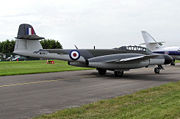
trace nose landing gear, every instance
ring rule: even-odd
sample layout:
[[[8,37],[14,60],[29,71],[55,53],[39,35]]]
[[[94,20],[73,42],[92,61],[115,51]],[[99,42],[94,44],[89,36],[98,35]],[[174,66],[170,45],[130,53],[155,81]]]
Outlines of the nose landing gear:
[[[175,66],[175,59],[173,59],[172,63],[171,61],[171,66]]]
[[[154,68],[155,75],[156,74],[160,74],[160,70],[164,70],[165,69],[161,66],[163,65],[158,65],[158,67]]]

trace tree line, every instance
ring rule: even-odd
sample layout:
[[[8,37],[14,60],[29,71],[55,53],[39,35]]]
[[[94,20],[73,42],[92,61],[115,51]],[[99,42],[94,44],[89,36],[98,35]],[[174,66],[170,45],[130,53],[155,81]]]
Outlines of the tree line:
[[[58,41],[51,39],[43,39],[45,40],[41,40],[40,42],[44,50],[45,49],[62,49],[63,48],[59,41]],[[15,40],[8,40],[0,42],[0,53],[13,53],[15,45]]]

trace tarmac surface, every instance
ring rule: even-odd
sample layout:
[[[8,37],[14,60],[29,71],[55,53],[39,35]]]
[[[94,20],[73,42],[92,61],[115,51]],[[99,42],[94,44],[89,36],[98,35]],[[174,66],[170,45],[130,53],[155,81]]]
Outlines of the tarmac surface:
[[[165,70],[161,71],[161,74],[154,74],[153,68],[143,68],[129,71],[124,73],[124,77],[118,78],[113,76],[113,72],[109,72],[104,76],[99,76],[96,70],[77,71],[37,74],[24,75],[8,76],[0,76],[0,119],[27,119],[59,110],[66,108],[76,107],[79,106],[103,99],[106,99],[132,93],[144,89],[156,86],[170,82],[180,81],[180,63],[176,66],[166,66]]]

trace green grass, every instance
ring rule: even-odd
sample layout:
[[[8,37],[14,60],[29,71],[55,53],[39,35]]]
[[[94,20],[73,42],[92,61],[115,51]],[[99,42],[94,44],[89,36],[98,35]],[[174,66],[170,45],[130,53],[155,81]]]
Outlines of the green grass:
[[[180,63],[180,60],[176,60],[175,63]]]
[[[34,118],[35,119],[180,119],[180,82],[175,82],[177,83],[171,83],[163,85],[162,86],[144,90],[138,92],[133,94],[119,97],[107,100],[104,100],[93,103],[76,108],[67,109],[55,112],[55,113],[44,115]]]
[[[54,72],[69,71],[80,70],[91,69],[89,68],[83,68],[71,66],[68,65],[67,62],[58,60],[55,60],[55,64],[46,64],[46,60],[38,60],[34,61],[18,61],[20,62],[15,61],[7,62],[9,61],[5,62],[0,62],[0,76],[7,75],[11,75],[26,74],[41,73],[50,72]]]

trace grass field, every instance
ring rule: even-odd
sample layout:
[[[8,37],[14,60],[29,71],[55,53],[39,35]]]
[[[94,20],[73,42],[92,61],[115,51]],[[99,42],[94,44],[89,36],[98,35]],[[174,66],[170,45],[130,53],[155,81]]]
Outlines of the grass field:
[[[12,75],[27,74],[39,73],[54,72],[68,71],[81,70],[86,70],[91,68],[85,68],[70,66],[65,61],[55,60],[55,64],[46,64],[46,60],[37,60],[35,61],[22,61],[16,62],[18,61],[13,61],[9,62],[9,61],[4,62],[0,62],[0,76],[8,75]],[[176,63],[180,63],[180,60],[176,60]]]
[[[176,60],[175,63],[180,63],[180,60]]]
[[[46,64],[46,60],[38,60],[34,61],[18,61],[20,62],[15,61],[7,62],[9,61],[4,62],[0,62],[0,76],[6,75],[10,75],[27,74],[37,73],[52,72],[56,72],[67,71],[82,70],[87,69],[89,68],[84,68],[69,66],[66,61],[55,60],[55,64]]]
[[[138,92],[133,94],[119,97],[107,100],[104,100],[93,103],[76,108],[67,109],[56,112],[52,114],[44,115],[33,119],[180,119],[180,82],[175,82],[177,83],[172,83],[166,84],[162,86],[144,90]]]

